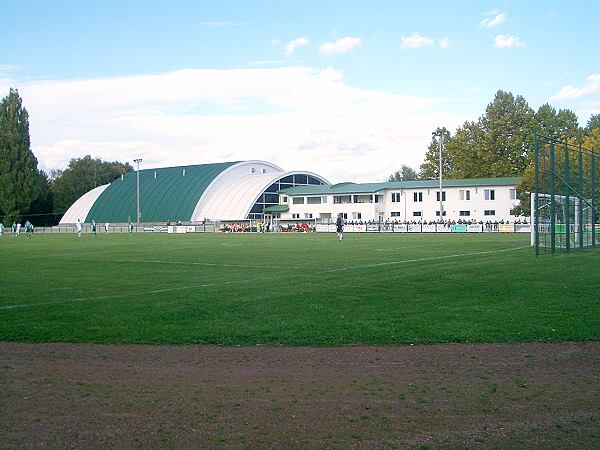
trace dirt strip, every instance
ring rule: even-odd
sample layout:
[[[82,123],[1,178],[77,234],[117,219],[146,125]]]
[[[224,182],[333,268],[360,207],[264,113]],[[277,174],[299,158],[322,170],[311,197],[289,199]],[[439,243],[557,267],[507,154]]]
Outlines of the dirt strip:
[[[404,448],[600,448],[600,342],[582,343],[485,344],[379,347],[300,348],[274,347],[157,346],[0,343],[0,449],[157,448],[355,448],[359,449]]]

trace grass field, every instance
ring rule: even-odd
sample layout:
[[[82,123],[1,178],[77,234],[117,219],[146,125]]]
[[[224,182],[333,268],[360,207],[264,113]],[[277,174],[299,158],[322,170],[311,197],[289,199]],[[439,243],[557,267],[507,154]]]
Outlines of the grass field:
[[[468,342],[573,341],[600,340],[600,251],[585,251],[569,255],[535,258],[527,235],[495,235],[348,234],[342,243],[332,234],[204,234],[178,235],[148,234],[82,235],[37,235],[33,239],[0,237],[0,340],[36,342],[171,343],[206,343],[230,345],[274,344],[289,345],[403,344],[408,343]]]

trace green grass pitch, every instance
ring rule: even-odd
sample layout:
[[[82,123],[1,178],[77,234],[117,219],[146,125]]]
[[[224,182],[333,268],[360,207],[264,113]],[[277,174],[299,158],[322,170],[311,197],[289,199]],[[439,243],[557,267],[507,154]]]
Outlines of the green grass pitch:
[[[171,235],[143,234],[99,235],[36,235],[33,239],[0,237],[0,340],[38,342],[173,343],[309,345],[390,344],[452,342],[490,342],[594,340],[600,339],[600,251],[587,251],[561,256],[535,258],[527,235],[490,234],[450,235],[403,234],[346,234],[344,242],[338,242],[334,234],[207,234]]]

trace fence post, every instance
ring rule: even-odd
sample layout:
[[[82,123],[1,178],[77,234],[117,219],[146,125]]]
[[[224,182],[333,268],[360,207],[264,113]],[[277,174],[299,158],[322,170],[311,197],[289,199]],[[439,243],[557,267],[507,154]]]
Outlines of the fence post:
[[[533,223],[535,242],[535,252],[536,256],[539,256],[539,198],[538,194],[539,190],[539,141],[537,131],[535,129],[534,136],[534,182],[535,186],[534,197],[534,202]]]
[[[555,142],[552,138],[550,145],[550,198],[551,216],[550,220],[551,232],[551,252],[554,256],[556,249],[556,216],[555,193]]]
[[[591,173],[592,171],[591,178],[592,190],[591,194],[592,212],[591,210],[592,218],[592,247],[595,248],[595,239],[596,217],[595,192],[595,153],[593,148],[591,151]]]
[[[564,154],[565,162],[565,181],[566,207],[565,221],[566,239],[566,243],[567,253],[571,252],[570,251],[570,211],[569,176],[569,163],[568,144],[565,140]]]
[[[583,231],[584,231],[583,218],[583,160],[582,143],[579,146],[579,235],[580,233],[579,246],[582,250],[584,246],[583,240],[584,236]]]

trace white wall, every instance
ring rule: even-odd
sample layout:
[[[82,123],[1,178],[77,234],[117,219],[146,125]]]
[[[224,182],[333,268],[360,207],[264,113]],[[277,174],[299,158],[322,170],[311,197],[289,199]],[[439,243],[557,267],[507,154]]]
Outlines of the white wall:
[[[437,189],[433,188],[423,188],[421,189],[384,190],[377,192],[384,197],[380,203],[365,203],[333,204],[333,195],[327,195],[327,203],[318,205],[304,204],[294,204],[292,197],[288,197],[289,212],[282,214],[282,218],[292,218],[294,214],[299,214],[299,220],[304,219],[306,213],[312,214],[312,218],[318,218],[321,213],[330,213],[334,219],[338,213],[347,213],[348,220],[352,220],[352,212],[360,212],[362,221],[378,220],[378,213],[383,212],[384,219],[433,221],[439,219],[435,212],[439,210],[439,202],[436,195]],[[519,204],[519,200],[510,200],[510,190],[516,186],[490,186],[445,187],[446,199],[443,203],[445,214],[444,220],[456,220],[497,221],[504,220],[515,221],[518,217],[511,215],[510,211]],[[484,193],[486,189],[495,190],[495,200],[484,200]],[[470,200],[459,200],[459,190],[470,190]],[[393,192],[402,192],[400,202],[392,202],[392,196]],[[422,193],[423,202],[415,202],[413,192]],[[461,216],[459,211],[470,211],[470,216]],[[422,211],[422,217],[413,216],[413,211]],[[485,215],[485,210],[495,211],[494,215]],[[399,212],[400,216],[391,217],[392,211]]]

